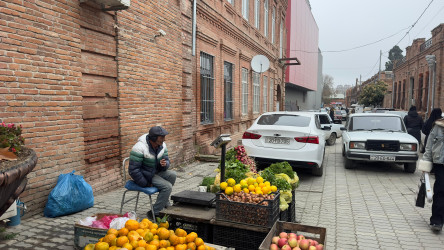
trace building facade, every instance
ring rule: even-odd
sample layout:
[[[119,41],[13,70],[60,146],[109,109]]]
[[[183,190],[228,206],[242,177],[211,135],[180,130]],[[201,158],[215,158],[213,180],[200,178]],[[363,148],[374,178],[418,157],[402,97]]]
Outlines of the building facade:
[[[431,31],[432,37],[426,41],[424,38],[415,39],[412,44],[406,48],[406,55],[402,61],[395,63],[393,71],[394,73],[394,89],[392,97],[394,106],[397,109],[408,110],[411,105],[416,105],[419,114],[426,114],[429,109],[431,113],[431,109],[435,107],[444,108],[444,96],[442,95],[443,87],[444,61],[444,24],[440,24]],[[429,55],[433,55],[434,59],[430,60],[431,65],[429,65],[425,57]]]
[[[314,109],[320,107],[313,107],[313,103],[308,101],[309,97],[308,93],[314,91],[321,91],[318,87],[318,52],[319,30],[311,11],[311,8],[307,0],[295,0],[288,1],[287,16],[286,20],[288,32],[286,58],[297,58],[301,65],[290,65],[286,67],[285,76],[285,110],[291,111],[298,110]],[[289,61],[290,64],[295,61]]]

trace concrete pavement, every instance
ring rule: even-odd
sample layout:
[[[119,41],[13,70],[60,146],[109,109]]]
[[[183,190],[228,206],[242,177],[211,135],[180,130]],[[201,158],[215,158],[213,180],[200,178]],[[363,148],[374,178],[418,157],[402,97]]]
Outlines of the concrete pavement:
[[[431,203],[426,203],[426,208],[418,208],[413,204],[420,173],[409,174],[404,172],[402,166],[389,164],[358,164],[355,169],[348,170],[343,167],[343,160],[341,152],[341,139],[338,139],[335,145],[326,147],[325,172],[323,177],[315,177],[305,171],[298,171],[301,182],[296,192],[296,218],[303,224],[327,228],[327,249],[443,249],[444,243],[444,233],[434,234],[428,227],[429,218],[431,214]],[[119,213],[123,187],[117,190],[96,196],[94,207],[72,215],[55,218],[46,218],[42,216],[36,216],[23,220],[19,226],[7,228],[7,232],[18,232],[21,233],[12,240],[0,242],[0,249],[73,249],[74,232],[73,227],[74,223],[80,219],[98,213]],[[184,190],[195,190],[205,176],[214,176],[217,163],[195,162],[178,171],[177,182],[172,193],[177,193]],[[148,199],[145,195],[139,203],[138,214],[143,217],[148,210]],[[132,211],[135,205],[131,204],[124,207],[124,211]]]

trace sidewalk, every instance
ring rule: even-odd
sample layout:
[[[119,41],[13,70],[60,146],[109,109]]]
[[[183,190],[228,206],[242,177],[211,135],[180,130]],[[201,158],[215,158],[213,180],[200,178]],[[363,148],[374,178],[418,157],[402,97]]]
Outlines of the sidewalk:
[[[99,213],[119,213],[122,196],[124,189],[123,187],[106,193],[95,196],[95,201],[93,207],[75,214],[56,218],[47,218],[42,215],[29,218],[22,220],[20,225],[13,227],[7,227],[7,233],[20,233],[12,240],[4,241],[0,241],[0,249],[4,250],[11,249],[33,249],[37,250],[56,249],[62,249],[67,250],[74,249],[74,224],[81,219]],[[219,163],[209,162],[194,162],[180,169],[174,169],[177,173],[177,178],[176,183],[173,188],[173,194],[186,190],[191,190],[198,191],[198,186],[204,177],[217,175],[214,171],[217,167]],[[149,197],[141,193],[137,211],[138,217],[145,218],[149,209]],[[134,211],[135,200],[124,206],[123,212]],[[157,198],[153,195],[153,202]]]

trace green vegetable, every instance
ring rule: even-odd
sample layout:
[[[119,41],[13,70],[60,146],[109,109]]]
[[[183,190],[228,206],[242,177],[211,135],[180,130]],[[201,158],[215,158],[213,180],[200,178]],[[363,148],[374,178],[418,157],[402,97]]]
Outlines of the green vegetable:
[[[249,169],[242,163],[238,160],[237,159],[233,161],[226,162],[225,173],[225,179],[232,178],[236,180],[236,183],[239,183],[241,180],[246,178],[246,173],[249,172]]]
[[[276,178],[274,182],[270,184],[277,186],[278,189],[281,190],[292,190],[292,187],[286,180],[282,179]]]
[[[263,181],[269,181],[273,186],[276,178],[274,173],[268,168],[265,169],[258,174],[265,180]]]
[[[279,205],[280,211],[286,211],[284,210],[288,209],[289,206],[285,199],[282,197],[280,197],[280,203]]]
[[[268,168],[275,174],[278,174],[283,173],[287,175],[288,175],[289,178],[293,179],[294,177],[294,172],[291,166],[288,162],[278,162],[280,163],[275,163],[271,164]]]

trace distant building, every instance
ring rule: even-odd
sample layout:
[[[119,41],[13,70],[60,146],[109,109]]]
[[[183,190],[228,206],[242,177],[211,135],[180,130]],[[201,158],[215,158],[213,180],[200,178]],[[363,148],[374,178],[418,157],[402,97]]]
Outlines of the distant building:
[[[342,94],[344,95],[346,94],[346,90],[352,87],[351,85],[338,85],[336,88],[335,92],[338,94]]]

